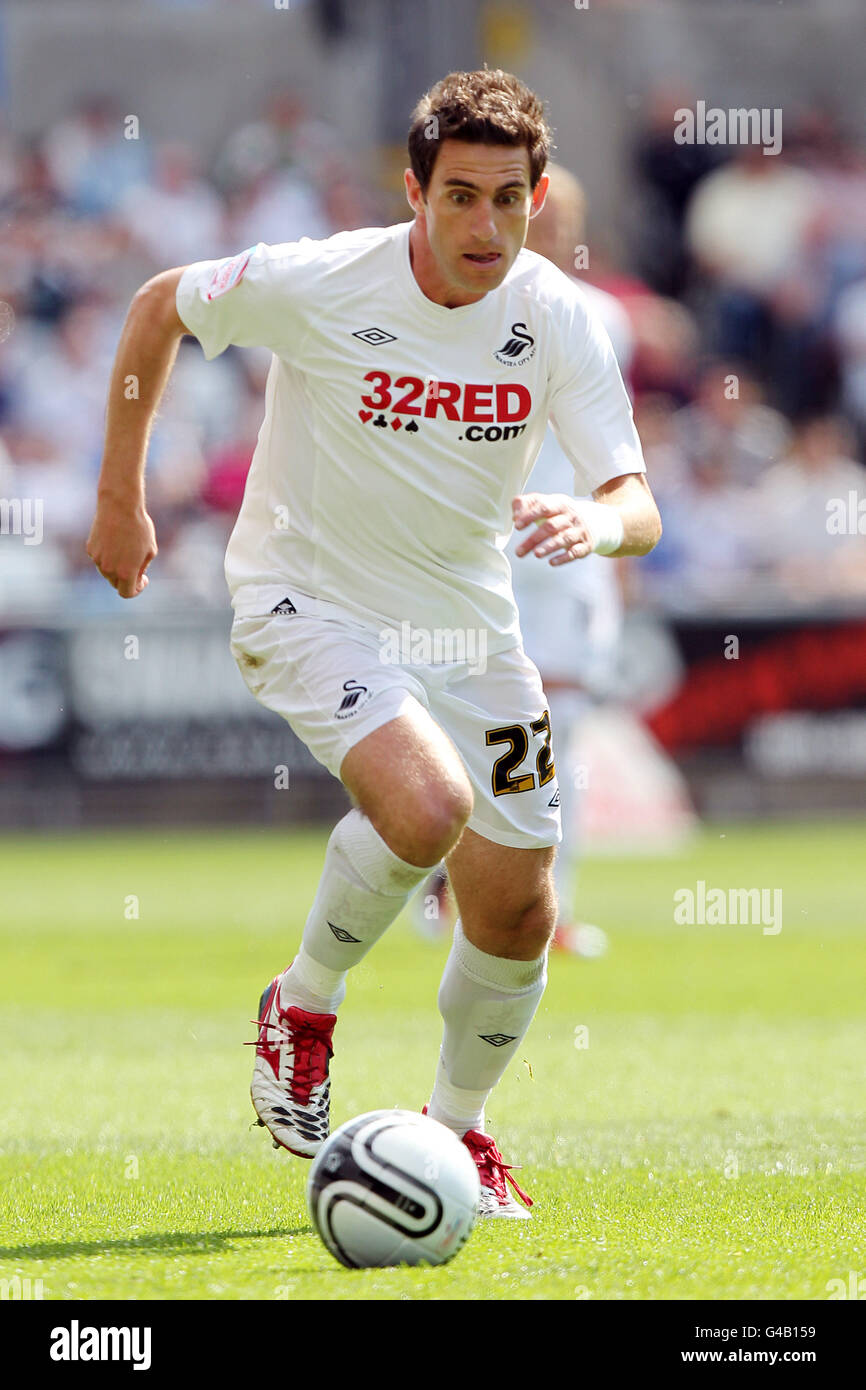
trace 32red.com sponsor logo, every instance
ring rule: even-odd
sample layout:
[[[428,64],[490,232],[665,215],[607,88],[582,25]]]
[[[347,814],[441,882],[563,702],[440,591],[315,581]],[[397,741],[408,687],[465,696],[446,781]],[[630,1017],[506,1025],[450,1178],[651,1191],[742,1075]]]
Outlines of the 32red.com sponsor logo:
[[[523,432],[532,406],[531,393],[525,385],[518,383],[461,383],[404,374],[393,379],[389,373],[378,369],[367,372],[363,378],[372,388],[361,395],[361,407],[358,412],[360,422],[396,431],[404,427],[412,433],[419,429],[416,417],[431,420],[441,418],[465,424],[468,428],[458,438],[475,442],[481,440],[492,442],[514,438]]]

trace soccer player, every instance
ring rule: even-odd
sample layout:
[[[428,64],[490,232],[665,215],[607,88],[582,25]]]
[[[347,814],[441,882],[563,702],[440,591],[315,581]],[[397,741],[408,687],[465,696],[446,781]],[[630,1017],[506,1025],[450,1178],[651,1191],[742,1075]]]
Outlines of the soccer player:
[[[591,553],[644,555],[661,534],[627,398],[608,338],[575,285],[549,262],[523,249],[529,220],[543,205],[550,135],[540,99],[509,73],[485,70],[450,74],[421,99],[411,122],[406,187],[412,222],[246,251],[234,258],[165,271],[139,289],[125,324],[110,385],[105,454],[88,554],[124,598],[142,592],[157,545],[143,495],[147,431],[183,333],[195,334],[210,359],[232,344],[269,346],[273,354],[261,432],[225,565],[235,613],[231,648],[253,695],[281,715],[347,789],[355,803],[330,836],[321,880],[294,961],[262,994],[252,1092],[255,1111],[278,1146],[313,1157],[329,1133],[329,1061],[348,974],[376,943],[435,864],[446,854],[460,914],[438,996],[445,1032],[427,1113],[462,1136],[478,1167],[486,1216],[525,1216],[506,1185],[519,1192],[484,1121],[484,1105],[520,1046],[542,997],[555,910],[551,868],[561,825],[548,715],[540,677],[522,650],[504,547],[513,524],[528,531],[527,547],[558,567]],[[587,501],[520,492],[551,418]],[[124,382],[138,377],[138,400],[126,400]]]

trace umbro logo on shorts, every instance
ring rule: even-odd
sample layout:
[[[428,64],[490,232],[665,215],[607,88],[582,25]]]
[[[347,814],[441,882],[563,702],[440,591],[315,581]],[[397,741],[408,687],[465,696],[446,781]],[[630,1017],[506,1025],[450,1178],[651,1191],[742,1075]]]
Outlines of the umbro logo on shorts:
[[[493,353],[496,360],[506,365],[521,365],[531,359],[535,351],[535,339],[527,332],[527,325],[521,321],[511,325],[511,335],[502,346]]]
[[[270,610],[272,615],[285,615],[296,614],[297,610],[291,601],[287,596]]]
[[[549,807],[560,807],[560,791],[558,788],[548,803]]]
[[[385,331],[375,327],[353,332],[352,336],[357,337],[369,345],[376,346],[383,345],[397,340],[395,336],[390,334]]]
[[[489,1035],[477,1035],[482,1040],[486,1041],[495,1047],[500,1047],[512,1041],[516,1040],[515,1037],[501,1033]]]
[[[344,719],[353,715],[370,696],[369,689],[352,680],[347,680],[343,685],[343,689],[346,693],[333,717],[337,719]]]
[[[337,926],[328,920],[328,926],[337,940],[343,943],[352,943],[359,944],[359,939],[350,934],[347,930]]]

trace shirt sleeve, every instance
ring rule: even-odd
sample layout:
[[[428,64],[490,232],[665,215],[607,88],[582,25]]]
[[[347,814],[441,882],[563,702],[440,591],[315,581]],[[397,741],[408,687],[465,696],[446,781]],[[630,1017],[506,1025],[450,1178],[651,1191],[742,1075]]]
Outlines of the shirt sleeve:
[[[214,359],[229,346],[263,346],[292,362],[299,357],[308,326],[308,306],[310,301],[309,268],[316,243],[305,239],[299,242],[270,246],[261,243],[227,259],[193,263],[186,268],[177,286],[176,301],[178,314],[190,332],[198,339],[208,360]]]
[[[647,471],[630,404],[613,348],[599,317],[575,286],[572,297],[559,305],[559,348],[551,376],[550,421],[561,446],[574,468],[576,495],[586,495],[617,476]]]

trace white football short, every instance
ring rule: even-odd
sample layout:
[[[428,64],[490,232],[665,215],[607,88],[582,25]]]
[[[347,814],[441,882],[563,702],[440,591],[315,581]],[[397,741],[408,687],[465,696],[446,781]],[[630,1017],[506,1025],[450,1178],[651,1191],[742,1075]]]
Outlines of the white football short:
[[[475,661],[416,663],[404,648],[395,650],[352,621],[303,612],[304,599],[293,592],[291,602],[297,611],[235,618],[231,636],[231,652],[251,693],[264,706],[282,716],[319,762],[338,778],[345,754],[359,741],[419,702],[450,738],[461,756],[474,793],[474,809],[468,824],[475,832],[498,844],[521,848],[545,848],[561,842],[559,790],[554,766],[547,703],[537,669],[519,646]]]

